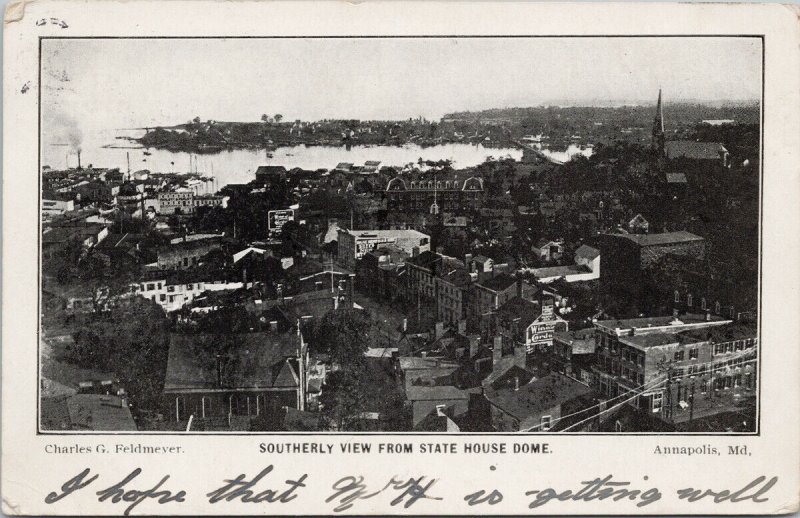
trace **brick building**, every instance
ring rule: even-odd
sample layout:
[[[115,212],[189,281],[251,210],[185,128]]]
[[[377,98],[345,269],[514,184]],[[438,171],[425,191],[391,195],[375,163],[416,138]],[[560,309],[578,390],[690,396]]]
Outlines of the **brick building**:
[[[164,215],[183,214],[191,214],[194,210],[194,193],[187,189],[178,189],[174,191],[158,192],[159,213]]]
[[[601,236],[599,242],[600,254],[603,259],[603,266],[600,276],[601,290],[606,297],[620,305],[618,313],[640,314],[642,308],[647,306],[645,283],[645,273],[657,267],[658,263],[668,255],[685,258],[689,260],[702,260],[708,255],[706,239],[686,231],[677,231],[657,234],[608,234]]]
[[[415,213],[422,212],[432,214],[437,214],[444,212],[457,215],[466,212],[480,209],[484,200],[483,178],[472,176],[464,178],[457,173],[437,175],[418,176],[407,178],[395,177],[387,183],[385,194],[387,202],[387,210],[391,213]]]
[[[337,259],[343,267],[354,270],[357,262],[368,252],[380,245],[393,244],[413,256],[430,250],[430,236],[415,230],[349,230],[339,229],[337,237],[338,250]]]
[[[597,391],[602,397],[617,398],[615,404],[625,401],[633,407],[672,423],[681,422],[730,410],[736,406],[737,399],[754,393],[756,386],[757,332],[753,329],[715,316],[690,314],[677,316],[598,321],[595,326],[596,354],[594,367],[595,375],[594,384]]]

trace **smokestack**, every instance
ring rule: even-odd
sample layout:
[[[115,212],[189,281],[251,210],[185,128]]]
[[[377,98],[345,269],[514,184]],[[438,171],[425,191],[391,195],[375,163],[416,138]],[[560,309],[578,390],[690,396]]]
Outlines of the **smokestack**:
[[[502,356],[502,337],[496,335],[493,340],[493,364],[495,364],[501,360]]]
[[[81,152],[79,149],[77,152],[77,160],[78,164],[77,165],[77,169],[81,169]]]

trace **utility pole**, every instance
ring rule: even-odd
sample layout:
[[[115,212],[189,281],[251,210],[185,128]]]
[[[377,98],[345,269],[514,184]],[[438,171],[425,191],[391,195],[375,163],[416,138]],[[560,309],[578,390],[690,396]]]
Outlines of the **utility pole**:
[[[672,416],[672,394],[671,390],[672,382],[672,370],[671,366],[667,366],[667,376],[666,389],[667,403],[666,409],[667,411],[665,417],[671,420]]]
[[[689,400],[690,408],[689,421],[690,425],[693,419],[694,402],[695,388],[695,382],[696,381],[692,380],[691,389]]]

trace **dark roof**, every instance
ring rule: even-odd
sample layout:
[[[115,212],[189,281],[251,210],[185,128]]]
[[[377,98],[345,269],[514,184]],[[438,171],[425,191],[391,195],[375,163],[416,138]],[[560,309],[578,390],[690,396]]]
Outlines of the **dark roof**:
[[[600,251],[597,249],[590,246],[583,244],[576,250],[575,255],[579,257],[584,258],[591,260],[595,258],[600,255]]]
[[[731,324],[729,325],[717,326],[700,329],[690,330],[679,333],[682,337],[703,340],[708,340],[714,342],[723,342],[733,340],[738,340],[754,338],[757,336],[757,330],[752,326],[741,324]]]
[[[706,315],[696,314],[682,314],[676,317],[671,315],[667,316],[647,317],[624,319],[618,319],[600,320],[596,322],[596,326],[612,330],[619,329],[623,330],[643,328],[662,327],[674,325],[695,324],[701,324],[708,321],[712,326],[715,323],[725,322],[725,319],[712,315],[710,316],[710,320],[706,321]]]
[[[676,231],[656,234],[609,234],[612,236],[627,239],[634,242],[640,246],[647,246],[662,245],[696,241],[703,241],[706,239],[686,231]]]
[[[570,345],[573,355],[586,354],[590,354],[594,353],[596,348],[595,333],[595,328],[585,328],[587,329],[559,332],[554,333],[554,341],[558,341]]]
[[[221,388],[217,378],[217,352],[221,336],[206,334],[172,334],[164,387],[165,392],[176,391],[211,390],[222,388],[243,388],[256,389],[279,388],[297,388],[297,377],[296,368],[289,359],[296,358],[299,345],[299,338],[295,332],[281,334],[274,333],[247,333],[229,336],[234,341],[228,350],[220,354]]]
[[[501,291],[506,289],[514,285],[516,281],[516,279],[507,274],[503,273],[501,274],[482,281],[478,283],[482,286],[491,290],[497,291]]]
[[[588,386],[578,381],[558,373],[552,373],[542,378],[533,381],[518,390],[510,388],[487,392],[486,397],[492,404],[509,414],[521,420],[550,409],[591,392]]]
[[[686,158],[694,160],[704,160],[721,159],[721,153],[728,152],[721,143],[685,141],[669,141],[665,143],[665,151],[667,158],[673,159],[678,158]]]
[[[102,431],[136,431],[137,429],[126,400],[114,395],[88,394],[77,394],[72,396],[53,398],[43,398],[42,403],[42,427],[48,429],[72,429]]]
[[[517,297],[513,297],[500,307],[497,311],[497,313],[501,320],[511,321],[519,319],[520,329],[525,329],[535,320],[540,316],[541,312],[539,304]]]

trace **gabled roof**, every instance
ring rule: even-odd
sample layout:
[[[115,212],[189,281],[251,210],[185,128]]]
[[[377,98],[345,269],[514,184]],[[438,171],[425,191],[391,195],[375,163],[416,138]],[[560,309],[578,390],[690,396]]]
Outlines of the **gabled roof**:
[[[594,259],[600,255],[600,251],[597,249],[590,246],[583,244],[576,250],[575,255],[578,257],[590,260]]]
[[[77,394],[72,396],[42,399],[42,426],[46,429],[70,429],[102,431],[137,431],[136,425],[126,401],[116,395],[84,394]]]
[[[669,141],[665,143],[665,152],[668,159],[685,158],[695,160],[717,160],[721,159],[721,154],[727,152],[726,148],[720,143],[685,141]]]
[[[540,379],[531,382],[517,390],[510,388],[487,392],[486,397],[491,404],[520,420],[536,415],[581,396],[588,394],[592,391],[587,385],[559,373],[552,373]]]
[[[164,386],[165,392],[247,388],[251,389],[292,388],[297,387],[297,374],[287,361],[296,357],[300,338],[293,332],[280,334],[274,333],[246,333],[225,337],[233,342],[226,348],[220,343],[224,337],[208,334],[172,334]],[[220,355],[219,360],[221,387],[217,378],[217,350]]]
[[[541,315],[541,310],[539,304],[517,297],[513,297],[500,307],[497,311],[498,317],[502,320],[509,321],[513,321],[518,319],[521,330],[526,328]]]
[[[484,287],[494,291],[501,291],[507,289],[512,286],[516,283],[516,279],[507,274],[504,273],[499,275],[489,278],[479,282],[478,284]]]

